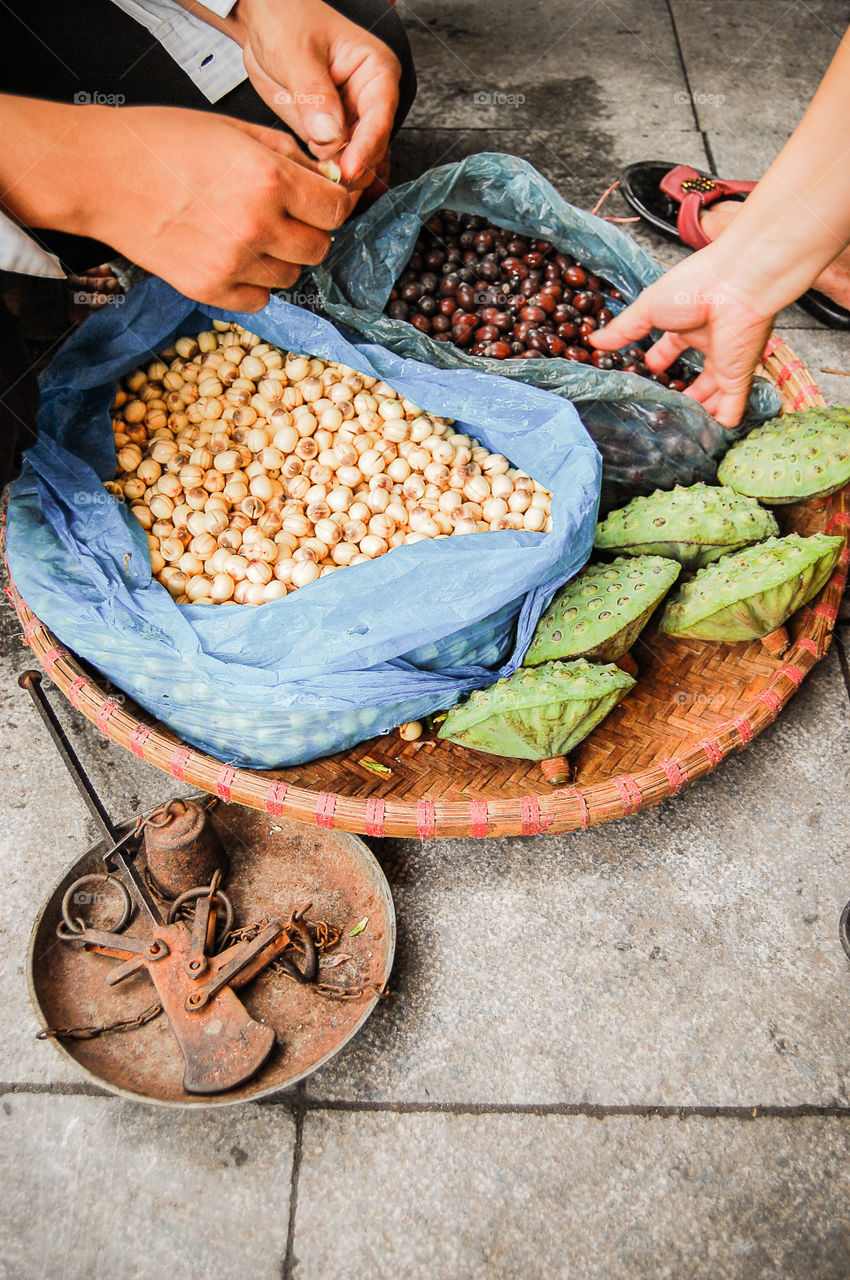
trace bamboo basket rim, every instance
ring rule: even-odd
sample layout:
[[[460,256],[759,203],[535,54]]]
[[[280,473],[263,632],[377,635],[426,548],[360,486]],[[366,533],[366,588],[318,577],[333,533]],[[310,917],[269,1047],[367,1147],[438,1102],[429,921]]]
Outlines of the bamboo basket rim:
[[[850,559],[850,486],[820,502],[827,518],[824,530],[845,537],[845,546],[834,574],[816,599],[806,606],[801,628],[771,679],[756,697],[738,704],[739,715],[728,717],[707,736],[694,735],[674,756],[630,773],[620,773],[596,782],[505,799],[494,796],[463,801],[362,797],[302,786],[284,779],[297,775],[298,767],[268,772],[231,765],[188,745],[150,717],[143,721],[125,708],[117,695],[105,691],[30,610],[10,578],[9,591],[27,644],[57,687],[105,736],[175,778],[228,801],[301,822],[373,836],[433,838],[552,834],[570,831],[629,816],[678,793],[685,786],[715,769],[727,755],[742,749],[777,717],[814,665],[825,656],[830,643]],[[779,388],[785,411],[827,404],[806,366],[775,333],[766,347],[761,372]]]

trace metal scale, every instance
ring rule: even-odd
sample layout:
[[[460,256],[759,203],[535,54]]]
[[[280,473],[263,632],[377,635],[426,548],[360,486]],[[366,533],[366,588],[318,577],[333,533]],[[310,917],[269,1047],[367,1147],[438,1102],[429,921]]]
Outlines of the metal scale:
[[[137,1100],[188,1107],[224,1105],[267,1096],[295,1083],[327,1061],[358,1031],[387,987],[395,946],[395,917],[389,886],[376,860],[363,842],[347,833],[309,828],[239,806],[224,806],[207,797],[171,799],[148,814],[114,826],[43,691],[39,672],[27,671],[18,682],[30,695],[103,836],[62,877],[34,924],[28,959],[29,990],[46,1038],[96,1084]]]

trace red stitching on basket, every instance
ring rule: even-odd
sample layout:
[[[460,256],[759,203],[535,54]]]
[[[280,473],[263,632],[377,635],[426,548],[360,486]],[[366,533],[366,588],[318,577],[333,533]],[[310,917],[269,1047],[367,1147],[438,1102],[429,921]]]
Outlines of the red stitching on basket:
[[[29,644],[34,633],[38,630],[41,625],[40,621],[36,618],[32,618],[23,624],[23,636],[26,643]]]
[[[783,700],[776,690],[772,689],[766,689],[759,694],[759,700],[765,704],[771,711],[775,719],[783,705]]]
[[[629,816],[641,808],[643,800],[643,795],[635,780],[630,775],[621,775],[614,778],[613,782],[618,791],[622,802],[624,816]]]
[[[222,768],[216,780],[216,792],[219,798],[229,803],[231,800],[231,785],[236,775],[236,770],[233,766],[225,765]]]
[[[333,817],[336,806],[337,798],[336,793],[321,792],[318,797],[315,812],[315,819],[318,826],[325,828],[333,828]]]
[[[754,735],[753,725],[747,717],[741,716],[730,722],[735,729],[736,729],[741,739],[742,743],[746,744],[750,742]]]
[[[768,341],[764,349],[763,355],[762,359],[768,359],[776,350],[782,341],[775,333]]]
[[[265,808],[268,813],[277,816],[282,816],[284,804],[288,789],[288,784],[280,781],[271,781],[268,787],[265,800]]]
[[[818,648],[816,642],[810,637],[802,637],[797,643],[798,647],[810,653],[816,658],[818,657]]]
[[[67,655],[67,650],[61,646],[55,645],[46,651],[42,658],[42,663],[50,675],[52,671],[58,660]]]
[[[105,727],[108,721],[117,709],[119,705],[112,697],[106,699],[99,709],[95,722],[96,726],[101,732],[105,733]]]
[[[813,612],[817,616],[823,617],[834,623],[836,621],[838,610],[836,605],[828,605],[822,602],[815,607]]]
[[[795,398],[792,406],[793,410],[798,410],[810,395],[820,395],[819,388],[813,384],[809,384],[804,386]]]
[[[137,725],[134,729],[130,737],[130,745],[132,753],[142,759],[144,758],[144,746],[151,734],[151,729],[143,725]]]
[[[184,781],[184,771],[191,758],[191,752],[189,748],[185,746],[181,746],[176,748],[169,760],[169,767],[170,771],[175,778],[180,781]]]
[[[687,782],[687,776],[672,759],[667,759],[660,762],[660,766],[665,773],[670,789],[672,795],[678,794]]]
[[[782,366],[775,378],[775,384],[779,390],[794,371],[804,368],[801,360],[794,360]]]
[[[539,804],[536,797],[527,796],[521,798],[522,835],[535,835],[540,833],[540,815]]]
[[[79,704],[79,700],[78,695],[89,682],[85,675],[74,679],[70,685],[67,694],[68,698],[74,708],[78,710]]]
[[[792,664],[787,664],[780,667],[779,674],[787,677],[798,689],[805,675],[805,674],[800,668]]]
[[[583,795],[576,787],[565,789],[559,789],[552,792],[552,799],[558,799],[565,798],[574,799],[578,802],[579,808],[579,821],[581,828],[586,830],[590,824],[590,816],[588,807]]]
[[[485,837],[487,833],[488,821],[488,806],[486,801],[477,800],[470,803],[470,829],[473,837]]]
[[[826,527],[825,533],[829,534],[835,525],[840,528],[850,528],[850,514],[843,512],[837,512],[831,518]]]
[[[420,839],[429,839],[435,836],[436,829],[435,814],[435,806],[433,802],[423,799],[417,803],[417,833]]]
[[[386,805],[383,799],[372,797],[366,801],[366,811],[365,834],[374,837],[382,837],[384,833],[384,820]]]
[[[714,768],[719,764],[722,759],[723,755],[722,751],[717,741],[712,739],[701,739],[698,745],[702,747],[708,757],[711,767]]]

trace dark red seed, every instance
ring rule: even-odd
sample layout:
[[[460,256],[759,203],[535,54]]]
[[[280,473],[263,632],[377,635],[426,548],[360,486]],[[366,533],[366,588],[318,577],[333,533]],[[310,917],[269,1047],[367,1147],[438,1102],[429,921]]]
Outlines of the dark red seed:
[[[422,295],[423,290],[418,282],[411,282],[404,285],[400,291],[400,295],[403,300],[408,303],[416,302]]]
[[[451,322],[449,317],[438,312],[433,318],[431,322],[431,328],[433,333],[440,333],[447,332],[451,327]]]
[[[460,283],[459,278],[456,273],[452,273],[443,277],[439,285],[439,293],[441,297],[450,297],[456,294],[458,288]]]
[[[532,358],[541,358],[541,352],[535,349],[531,349],[529,348],[521,353],[521,358],[531,359]]]
[[[538,291],[536,282],[529,278],[524,278],[520,285],[519,292],[526,298],[533,296]]]
[[[418,309],[421,314],[425,316],[430,317],[437,313],[438,307],[438,301],[433,295],[427,294],[418,301]]]
[[[597,329],[597,322],[594,316],[586,315],[582,320],[580,324],[580,333],[590,333]]]
[[[495,326],[486,324],[480,326],[475,332],[475,337],[476,343],[484,344],[496,341],[499,337],[499,331]]]
[[[530,299],[532,305],[536,306],[543,310],[547,316],[553,313],[557,304],[555,299],[549,294],[542,290]]]
[[[547,296],[552,298],[557,306],[563,300],[563,288],[559,283],[553,282],[547,282],[540,291],[541,296]]]
[[[564,321],[558,325],[556,331],[559,337],[567,341],[571,341],[578,335],[578,327],[573,321]]]
[[[585,363],[589,361],[589,353],[582,347],[577,345],[567,346],[565,353],[566,358],[578,361],[578,362]]]
[[[387,311],[390,317],[396,320],[407,320],[409,315],[409,308],[406,302],[397,299],[391,301],[388,306]]]
[[[586,282],[586,273],[583,268],[577,265],[570,265],[564,271],[564,279],[572,288],[582,288]]]
[[[410,323],[418,330],[424,333],[429,333],[431,328],[431,322],[426,316],[419,314],[414,314],[410,319]]]
[[[432,272],[424,272],[420,277],[419,281],[422,291],[428,294],[432,294],[436,292],[439,282],[437,275]]]
[[[544,254],[536,250],[531,250],[524,255],[524,261],[527,267],[532,268],[537,268],[543,261]]]
[[[593,295],[583,291],[576,293],[573,299],[573,305],[580,313],[586,313],[590,311],[593,303]]]
[[[467,346],[472,339],[473,331],[471,326],[464,324],[456,325],[452,325],[451,334],[451,338],[454,343],[461,347]]]
[[[507,342],[501,341],[496,341],[489,344],[486,349],[486,355],[495,359],[503,359],[508,358],[511,354],[511,347]]]
[[[533,305],[527,305],[521,309],[519,313],[521,320],[536,324],[546,321],[546,313],[541,307]]]
[[[566,349],[566,344],[557,336],[548,332],[545,336],[545,343],[547,354],[553,357],[562,357]]]
[[[613,313],[608,307],[603,307],[597,314],[597,321],[600,328],[612,321],[614,317]]]
[[[609,370],[614,368],[614,360],[610,353],[599,351],[594,351],[591,355],[590,360],[593,365],[598,368],[604,370]]]
[[[680,379],[673,379],[668,384],[670,389],[680,392],[685,391],[687,383]]]

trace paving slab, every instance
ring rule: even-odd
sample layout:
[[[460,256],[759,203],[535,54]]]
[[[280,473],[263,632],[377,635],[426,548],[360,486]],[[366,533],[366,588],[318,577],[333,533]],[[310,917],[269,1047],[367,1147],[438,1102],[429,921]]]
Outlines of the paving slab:
[[[581,1103],[671,1105],[848,1105],[847,1009],[850,1002],[850,970],[837,941],[837,917],[850,894],[846,802],[850,745],[850,707],[836,653],[818,666],[780,720],[741,754],[663,806],[626,820],[563,836],[513,839],[373,842],[391,878],[401,934],[392,998],[377,1009],[351,1049],[307,1082],[310,1098],[451,1103]]]
[[[279,1280],[288,1232],[290,1184],[294,1145],[294,1121],[284,1109],[252,1106],[190,1115],[101,1098],[4,1094],[0,1122],[4,1192],[0,1209],[0,1277],[8,1280],[151,1280],[156,1277],[185,1275],[237,1280],[247,1275],[262,1280]]]
[[[645,1117],[413,1115],[330,1114],[307,1116],[295,1220],[294,1280],[345,1280],[364,1273],[377,1280],[418,1280],[462,1276],[469,1280],[679,1280],[845,1280],[850,1268],[850,1122],[818,1118],[753,1120]]]
[[[843,0],[808,0],[804,3],[776,3],[772,0],[750,0],[744,5],[735,0],[706,0],[698,5],[692,0],[670,0],[699,128],[730,134],[752,131],[754,119],[761,128],[790,134],[801,118],[846,29],[848,20],[847,7]]]
[[[491,0],[485,8],[476,0],[457,0],[449,6],[442,0],[399,0],[397,8],[407,27],[417,68],[419,94],[408,119],[411,125],[510,129],[567,126],[599,126],[609,133],[619,128],[691,129],[695,120],[666,0],[579,0],[577,4],[555,5],[539,0],[518,4],[511,0]]]

